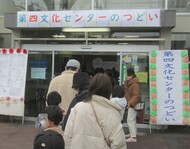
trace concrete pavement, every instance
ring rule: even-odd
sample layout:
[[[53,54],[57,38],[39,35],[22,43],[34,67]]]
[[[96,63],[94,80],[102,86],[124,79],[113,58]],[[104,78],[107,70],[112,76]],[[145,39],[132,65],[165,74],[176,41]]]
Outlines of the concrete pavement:
[[[38,131],[34,126],[34,124],[29,124],[25,123],[24,125],[21,124],[21,120],[20,122],[16,121],[18,122],[2,121],[1,119],[0,124],[0,149],[32,149],[33,147],[33,141],[34,137],[37,133]]]
[[[172,126],[167,129],[163,131],[159,130],[154,130],[150,135],[149,130],[146,129],[142,130],[138,130],[138,131],[140,135],[138,135],[138,142],[136,143],[127,143],[128,149],[190,149],[190,127],[180,126]],[[32,149],[33,147],[33,140],[38,131],[35,127],[35,123],[33,122],[25,122],[22,126],[21,121],[16,121],[10,122],[9,119],[4,119],[0,117],[0,149]],[[125,131],[127,134],[127,127]]]

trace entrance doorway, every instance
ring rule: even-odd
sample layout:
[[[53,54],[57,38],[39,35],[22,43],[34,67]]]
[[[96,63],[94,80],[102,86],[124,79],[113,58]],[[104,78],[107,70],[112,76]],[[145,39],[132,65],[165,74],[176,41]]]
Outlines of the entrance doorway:
[[[24,45],[23,47],[26,49],[31,49],[29,53],[28,59],[27,76],[25,102],[26,102],[25,111],[25,116],[36,117],[43,108],[49,84],[52,78],[60,74],[64,69],[67,61],[72,58],[79,60],[81,64],[81,71],[91,73],[95,73],[97,68],[103,68],[104,71],[108,69],[114,70],[118,72],[118,82],[123,85],[125,78],[125,71],[122,66],[123,66],[123,60],[125,59],[127,67],[134,67],[136,72],[140,77],[141,90],[142,98],[145,102],[145,110],[138,114],[138,123],[149,123],[149,109],[150,111],[149,102],[149,93],[148,70],[148,52],[153,49],[158,50],[160,46],[154,45],[143,45],[123,46],[117,45],[119,46],[98,45],[89,50],[90,49],[80,49],[76,50],[76,45],[63,47],[64,46],[56,45],[40,46],[35,44],[33,45]],[[38,71],[33,71],[36,70],[32,67],[39,67]],[[36,51],[35,50],[40,48],[40,50]],[[55,48],[57,50],[51,50]],[[124,118],[124,122],[126,121]]]

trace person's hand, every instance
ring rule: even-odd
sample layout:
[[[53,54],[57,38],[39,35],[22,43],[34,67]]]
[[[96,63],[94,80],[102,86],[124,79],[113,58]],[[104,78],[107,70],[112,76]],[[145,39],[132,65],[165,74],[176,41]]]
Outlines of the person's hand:
[[[126,108],[127,110],[130,106],[130,104],[127,104]]]
[[[63,110],[63,116],[66,116],[67,112],[66,110]]]

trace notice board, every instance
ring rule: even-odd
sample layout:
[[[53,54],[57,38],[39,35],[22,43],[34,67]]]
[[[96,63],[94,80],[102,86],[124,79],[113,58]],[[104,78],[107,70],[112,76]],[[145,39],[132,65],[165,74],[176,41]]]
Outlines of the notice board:
[[[189,97],[189,70],[188,61],[189,63],[188,54],[188,50],[160,50],[158,51],[154,50],[149,53],[150,71],[149,69],[150,75],[150,121],[152,124],[173,125],[190,125],[190,113],[189,108],[190,110]]]
[[[13,48],[7,49],[4,48],[0,49],[0,114],[4,115],[19,116],[24,116],[24,99],[25,91],[26,75],[27,63],[28,55],[28,51],[25,49],[17,48],[19,49],[11,49]]]

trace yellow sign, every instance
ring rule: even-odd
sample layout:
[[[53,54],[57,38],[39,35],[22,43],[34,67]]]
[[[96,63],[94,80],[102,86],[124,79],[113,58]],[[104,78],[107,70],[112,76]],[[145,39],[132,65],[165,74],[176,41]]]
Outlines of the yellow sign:
[[[147,73],[145,72],[135,72],[136,75],[139,81],[139,82],[146,83],[147,83],[148,77]]]

